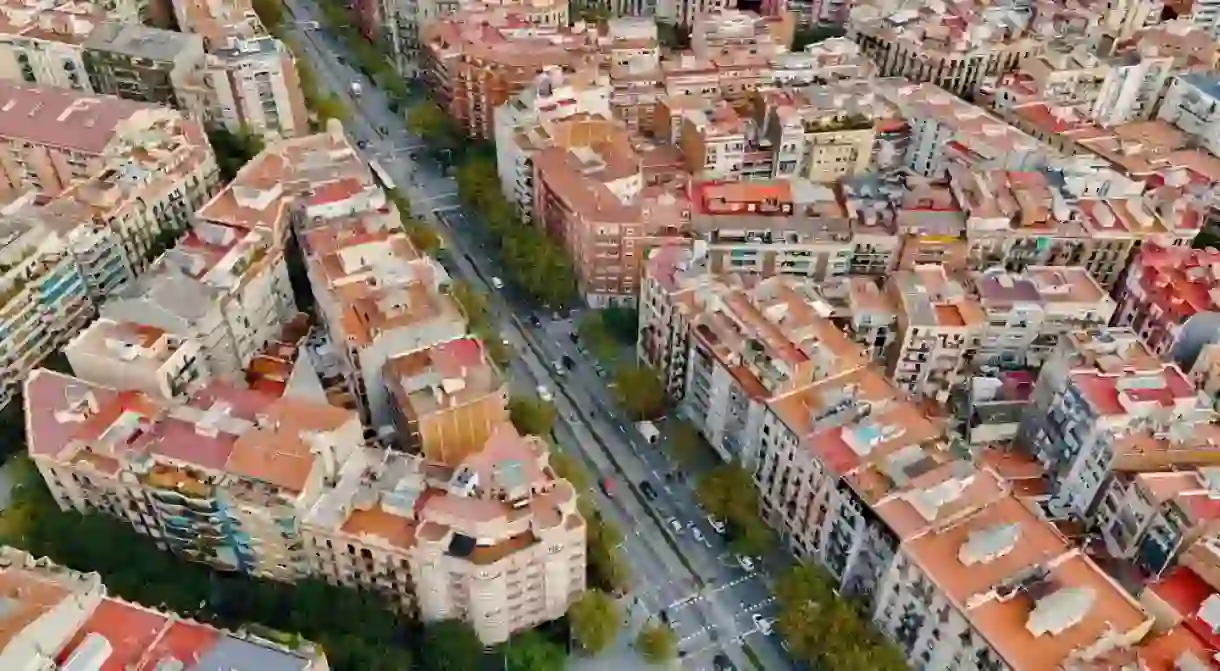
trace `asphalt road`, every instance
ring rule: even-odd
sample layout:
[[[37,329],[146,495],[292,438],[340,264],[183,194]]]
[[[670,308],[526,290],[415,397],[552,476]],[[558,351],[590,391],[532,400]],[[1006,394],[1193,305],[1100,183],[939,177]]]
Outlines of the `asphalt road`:
[[[404,119],[392,113],[384,96],[354,68],[343,44],[320,31],[301,29],[301,23],[322,18],[317,6],[298,0],[287,0],[286,6],[298,22],[294,28],[295,43],[314,70],[320,86],[339,95],[351,114],[344,127],[355,140],[365,142],[364,157],[378,160],[412,204],[415,216],[438,226],[451,253],[451,272],[488,296],[490,316],[515,351],[509,373],[517,390],[529,392],[544,384],[553,393],[559,416],[555,431],[559,448],[579,456],[596,477],[609,477],[617,494],[611,500],[595,487],[589,492],[602,513],[626,531],[623,549],[637,582],[625,602],[630,630],[664,611],[681,641],[683,668],[711,669],[713,655],[724,652],[740,670],[752,668],[740,645],[748,641],[767,671],[792,668],[775,637],[762,634],[754,622],[755,613],[771,619],[775,610],[764,574],[745,571],[699,510],[688,477],[666,485],[663,476],[674,468],[662,453],[643,443],[633,427],[619,416],[605,383],[567,337],[572,323],[540,315],[537,326],[530,321],[529,308],[511,298],[511,290],[497,291],[490,286],[491,277],[504,275],[486,254],[481,232],[459,205],[454,182],[440,174],[438,166],[414,157],[424,144],[407,133]],[[566,353],[577,362],[575,370],[559,375],[552,364]],[[659,495],[655,501],[645,500],[637,486],[646,479],[652,482]],[[364,91],[358,99],[350,96],[349,83],[361,80]],[[692,525],[700,531],[704,541],[697,540]],[[677,519],[681,532],[669,527]],[[611,654],[630,655],[624,648]],[[632,634],[624,633],[624,647]]]

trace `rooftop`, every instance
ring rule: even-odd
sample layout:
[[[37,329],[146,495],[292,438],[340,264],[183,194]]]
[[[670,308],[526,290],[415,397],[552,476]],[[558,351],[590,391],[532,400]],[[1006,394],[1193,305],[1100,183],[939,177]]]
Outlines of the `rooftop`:
[[[505,382],[485,354],[479,340],[471,338],[464,338],[450,341],[425,349],[399,355],[387,360],[385,378],[389,387],[401,404],[407,407],[414,417],[423,417],[435,412],[459,406],[482,398],[503,388]]]
[[[88,94],[65,88],[28,86],[0,80],[0,137],[28,142],[32,144],[90,155],[100,155],[121,132],[125,121],[141,115],[156,115],[161,108],[155,105],[127,100],[112,96]]]
[[[201,54],[203,50],[202,36],[150,27],[144,25],[105,21],[96,26],[85,43],[85,49],[111,52],[158,62],[173,62],[182,54],[192,50]]]

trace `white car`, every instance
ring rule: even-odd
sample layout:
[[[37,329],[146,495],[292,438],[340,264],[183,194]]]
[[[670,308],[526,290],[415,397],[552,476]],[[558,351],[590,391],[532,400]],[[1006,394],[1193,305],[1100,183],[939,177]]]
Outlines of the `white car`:
[[[683,534],[684,528],[680,521],[674,518],[669,518],[669,524],[673,532],[678,535]]]
[[[739,565],[744,571],[753,572],[755,567],[753,560],[749,557],[742,555],[737,555],[736,559]]]
[[[498,277],[491,277],[491,283],[494,288],[498,290],[503,288],[504,284],[502,280]]]
[[[689,527],[691,530],[693,536],[697,542],[702,543],[706,543],[706,538],[702,531],[692,522]]]
[[[713,516],[708,515],[706,519],[710,525],[717,533],[722,535],[726,533],[726,529],[725,524]]]
[[[758,613],[754,613],[752,616],[752,620],[758,631],[765,635],[770,635],[773,631],[773,621],[769,620]]]
[[[537,392],[540,399],[545,402],[551,402],[555,399],[552,394],[547,387],[543,385],[539,385],[537,388]]]

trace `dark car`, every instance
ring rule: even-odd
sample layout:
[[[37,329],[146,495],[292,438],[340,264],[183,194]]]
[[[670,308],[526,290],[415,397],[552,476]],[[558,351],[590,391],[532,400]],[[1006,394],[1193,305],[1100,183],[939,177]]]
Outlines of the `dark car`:
[[[644,496],[650,500],[657,500],[658,495],[651,482],[645,480],[640,483],[639,487]]]
[[[568,370],[572,370],[575,366],[575,362],[570,355],[565,354],[562,358],[562,363]]]
[[[717,671],[734,671],[735,668],[730,659],[724,653],[719,653],[713,659],[713,668]]]
[[[537,315],[530,315],[530,322],[533,326],[537,327],[541,327],[541,321]]]

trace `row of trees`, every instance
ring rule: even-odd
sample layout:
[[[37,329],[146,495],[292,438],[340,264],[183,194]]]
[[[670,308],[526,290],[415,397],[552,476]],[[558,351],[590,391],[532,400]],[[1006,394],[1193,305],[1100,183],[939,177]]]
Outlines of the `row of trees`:
[[[264,150],[265,144],[261,136],[245,128],[235,134],[221,127],[208,132],[208,139],[215,153],[222,181],[228,182],[232,180],[243,166]]]
[[[775,591],[779,607],[776,627],[787,642],[793,658],[816,668],[834,669],[838,671],[904,671],[907,667],[903,654],[879,634],[851,602],[841,599],[835,591],[833,581],[822,568],[812,565],[796,565],[778,578]]]
[[[476,157],[468,160],[457,170],[457,183],[459,196],[464,203],[480,213],[487,227],[490,239],[497,247],[503,264],[511,280],[535,300],[554,309],[563,309],[573,304],[576,296],[575,274],[566,250],[552,240],[539,228],[527,225],[520,221],[514,207],[502,195],[494,161]]]
[[[732,549],[741,554],[753,556],[761,555],[773,549],[775,541],[772,531],[759,517],[759,494],[758,489],[749,471],[735,461],[717,466],[703,475],[696,487],[696,494],[701,506],[712,515],[724,521]]]

